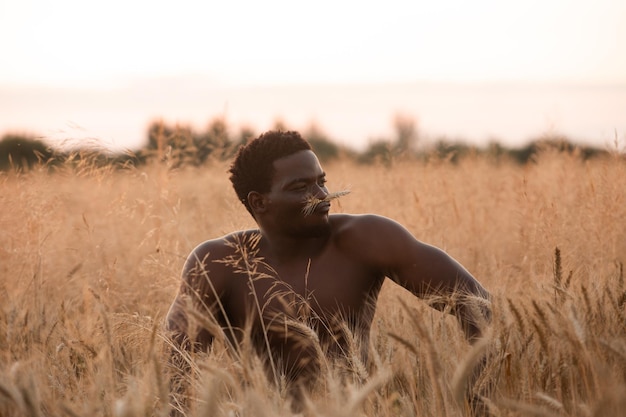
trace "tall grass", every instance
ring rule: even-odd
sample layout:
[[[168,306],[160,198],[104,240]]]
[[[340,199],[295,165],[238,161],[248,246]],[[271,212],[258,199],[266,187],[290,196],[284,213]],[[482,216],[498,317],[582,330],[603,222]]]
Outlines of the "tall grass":
[[[458,399],[468,372],[483,351],[490,357],[479,384],[495,384],[494,394],[486,400],[493,414],[501,416],[619,416],[626,408],[626,288],[623,265],[626,261],[626,163],[617,156],[583,163],[575,156],[546,151],[526,167],[486,158],[467,158],[455,165],[439,160],[424,162],[398,161],[391,168],[355,165],[342,160],[325,167],[332,189],[351,189],[351,194],[333,203],[334,212],[377,213],[398,219],[420,239],[442,248],[464,264],[494,295],[494,323],[483,345],[469,347],[453,317],[442,315],[394,284],[385,284],[379,300],[372,337],[373,369],[359,372],[357,360],[351,365],[357,376],[346,383],[339,370],[328,366],[323,387],[311,394],[303,412],[312,416],[462,416],[465,412]],[[170,410],[162,321],[178,287],[180,271],[187,253],[202,240],[255,225],[228,185],[225,163],[215,162],[208,167],[171,169],[159,164],[121,171],[84,164],[54,173],[1,174],[0,185],[0,416],[128,416],[167,415]],[[293,414],[284,393],[269,383],[258,359],[252,354],[237,362],[219,342],[210,353],[196,355],[187,377],[194,388],[187,415],[242,416],[276,416]]]

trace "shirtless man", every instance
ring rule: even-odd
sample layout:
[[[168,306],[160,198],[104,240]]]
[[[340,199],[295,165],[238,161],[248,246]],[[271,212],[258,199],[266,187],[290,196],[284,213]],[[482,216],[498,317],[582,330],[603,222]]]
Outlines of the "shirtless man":
[[[313,383],[323,360],[345,357],[350,339],[360,344],[361,356],[366,361],[369,336],[378,296],[385,279],[389,278],[419,297],[440,296],[442,300],[455,300],[450,311],[457,317],[468,340],[472,343],[481,336],[481,326],[490,320],[488,293],[470,273],[443,251],[419,241],[401,225],[391,219],[375,215],[330,214],[331,201],[335,196],[326,188],[326,175],[310,146],[297,132],[269,131],[240,148],[230,169],[232,183],[237,195],[258,225],[258,230],[240,231],[202,243],[191,252],[184,266],[180,290],[165,320],[174,345],[172,360],[176,359],[177,350],[207,350],[215,337],[222,337],[235,351],[247,330],[258,353],[266,358],[271,377],[282,375],[295,386],[306,387]],[[446,303],[435,303],[434,308],[443,309]],[[212,322],[198,320],[199,314]],[[301,324],[314,331],[308,333]]]

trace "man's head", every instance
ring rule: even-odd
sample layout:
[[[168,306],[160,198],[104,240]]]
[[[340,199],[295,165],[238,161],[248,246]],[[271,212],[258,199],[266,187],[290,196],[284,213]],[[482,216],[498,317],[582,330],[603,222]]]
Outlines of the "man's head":
[[[239,199],[250,213],[255,216],[248,201],[248,195],[252,190],[261,193],[266,193],[270,191],[275,170],[274,161],[304,150],[311,150],[311,146],[297,131],[269,131],[264,133],[239,149],[229,170],[231,174],[230,179]]]

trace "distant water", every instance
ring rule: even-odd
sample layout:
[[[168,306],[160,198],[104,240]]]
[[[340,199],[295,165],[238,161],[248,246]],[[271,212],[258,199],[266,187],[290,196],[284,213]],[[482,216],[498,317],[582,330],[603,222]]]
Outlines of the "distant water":
[[[279,118],[290,128],[303,130],[315,124],[334,140],[357,149],[362,149],[373,140],[393,137],[393,119],[398,114],[415,119],[422,143],[444,138],[478,144],[494,141],[510,146],[518,146],[544,134],[562,134],[574,141],[602,146],[612,143],[616,137],[623,145],[626,141],[626,85],[592,85],[512,83],[456,84],[433,83],[356,85],[310,85],[243,87],[224,87],[213,85],[201,79],[145,80],[116,88],[84,90],[0,87],[0,135],[9,132],[22,132],[35,134],[52,141],[76,144],[100,142],[104,147],[137,149],[145,144],[147,127],[152,120],[162,118],[165,122],[188,124],[201,131],[215,117],[223,115],[234,129],[245,124],[258,132],[271,128]]]

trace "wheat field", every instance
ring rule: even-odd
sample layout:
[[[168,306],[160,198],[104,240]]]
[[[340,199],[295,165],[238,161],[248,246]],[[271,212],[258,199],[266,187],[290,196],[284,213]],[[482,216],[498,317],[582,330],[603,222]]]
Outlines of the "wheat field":
[[[483,156],[466,158],[455,164],[444,160],[396,161],[390,166],[358,165],[342,159],[326,165],[330,190],[352,190],[332,206],[334,212],[375,213],[394,218],[406,226],[418,239],[442,248],[462,263],[493,295],[494,320],[484,342],[472,347],[466,343],[454,318],[434,310],[395,285],[386,283],[380,296],[372,336],[373,370],[349,383],[341,385],[330,368],[324,393],[312,394],[302,414],[312,416],[466,416],[460,396],[467,372],[481,353],[489,357],[482,381],[495,387],[487,403],[494,416],[626,416],[626,286],[623,266],[626,261],[626,160],[618,154],[583,162],[578,156],[548,150],[525,166]],[[162,320],[174,296],[185,257],[200,241],[255,225],[227,182],[227,163],[215,161],[205,167],[172,169],[161,163],[123,170],[81,164],[50,174],[38,169],[26,174],[0,174],[0,416],[166,416],[170,411]],[[187,416],[292,416],[284,396],[268,384],[255,358],[237,363],[218,345],[211,353],[196,357],[189,377],[194,389]]]

